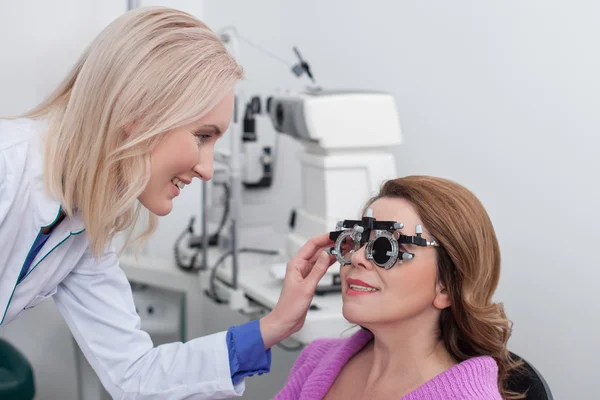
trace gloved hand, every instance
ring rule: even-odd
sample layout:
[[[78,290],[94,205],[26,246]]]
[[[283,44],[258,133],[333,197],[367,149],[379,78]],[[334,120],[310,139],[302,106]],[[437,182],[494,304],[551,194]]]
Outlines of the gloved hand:
[[[336,261],[335,256],[328,254],[324,250],[333,246],[333,241],[329,239],[329,234],[324,234],[310,239],[288,263],[281,293],[278,302],[270,313],[260,320],[260,328],[265,347],[267,349],[285,339],[302,328],[309,308],[311,304],[317,285],[328,269]]]

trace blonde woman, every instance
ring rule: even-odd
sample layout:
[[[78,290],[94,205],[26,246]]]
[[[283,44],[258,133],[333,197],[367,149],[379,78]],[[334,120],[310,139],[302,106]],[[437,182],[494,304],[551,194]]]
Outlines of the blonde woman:
[[[222,398],[238,396],[244,391],[244,376],[270,371],[270,347],[301,328],[317,283],[334,260],[320,249],[332,245],[326,235],[311,239],[290,262],[279,302],[269,315],[221,333],[188,341],[154,347],[148,335],[141,331],[130,288],[110,241],[116,233],[131,227],[145,208],[151,216],[146,236],[152,232],[156,217],[170,213],[174,199],[195,177],[209,181],[213,173],[213,147],[227,129],[234,109],[233,86],[242,78],[242,70],[210,28],[186,13],[164,8],[138,8],[116,19],[93,41],[67,78],[46,101],[19,119],[0,120],[0,324],[7,324],[23,311],[52,296],[79,345],[111,396],[122,399],[169,398]]]

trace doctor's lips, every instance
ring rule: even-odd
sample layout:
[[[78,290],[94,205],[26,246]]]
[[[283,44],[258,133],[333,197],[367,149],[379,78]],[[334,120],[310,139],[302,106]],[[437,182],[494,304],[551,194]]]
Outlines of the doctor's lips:
[[[183,189],[186,185],[190,183],[191,182],[186,182],[176,177],[172,179],[171,182],[180,189]]]
[[[370,285],[363,281],[357,279],[347,278],[348,287],[346,293],[350,295],[356,295],[371,294],[380,290],[372,285]]]

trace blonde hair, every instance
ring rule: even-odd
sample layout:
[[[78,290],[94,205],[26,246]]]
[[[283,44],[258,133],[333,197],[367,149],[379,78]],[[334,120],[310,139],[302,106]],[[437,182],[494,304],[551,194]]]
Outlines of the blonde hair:
[[[411,203],[424,225],[441,247],[436,247],[438,278],[449,294],[451,301],[450,307],[442,311],[439,323],[440,337],[449,353],[458,361],[484,355],[493,357],[498,365],[498,385],[503,399],[524,399],[524,394],[514,392],[508,387],[511,373],[523,373],[522,362],[513,360],[507,347],[512,330],[512,324],[507,318],[502,304],[493,303],[492,298],[500,279],[501,258],[500,249],[493,225],[485,209],[477,197],[465,187],[446,179],[426,176],[408,176],[384,182],[377,196],[369,200],[365,209],[376,200],[384,197],[405,199]]]
[[[150,153],[165,132],[198,120],[217,104],[243,76],[242,68],[227,51],[219,37],[195,17],[177,10],[160,7],[141,7],[133,10],[116,19],[101,32],[86,50],[68,76],[45,101],[24,116],[31,118],[49,117],[50,121],[45,152],[45,182],[48,192],[59,200],[66,214],[70,216],[77,212],[82,214],[93,254],[99,255],[116,233],[134,227],[143,207],[136,201],[150,179]],[[142,243],[156,228],[157,217],[150,213],[147,227],[138,238]],[[131,232],[126,242],[131,243]]]

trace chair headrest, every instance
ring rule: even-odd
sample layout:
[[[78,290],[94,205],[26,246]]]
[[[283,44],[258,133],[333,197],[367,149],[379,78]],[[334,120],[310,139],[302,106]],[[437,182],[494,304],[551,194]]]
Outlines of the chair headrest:
[[[511,371],[508,381],[508,390],[520,393],[526,393],[526,399],[529,400],[554,400],[553,399],[550,389],[541,373],[530,363],[521,357],[511,352],[510,353],[511,358],[516,361],[523,361],[523,369]]]

